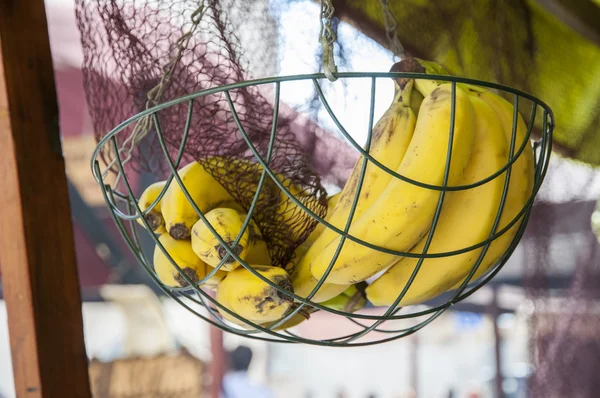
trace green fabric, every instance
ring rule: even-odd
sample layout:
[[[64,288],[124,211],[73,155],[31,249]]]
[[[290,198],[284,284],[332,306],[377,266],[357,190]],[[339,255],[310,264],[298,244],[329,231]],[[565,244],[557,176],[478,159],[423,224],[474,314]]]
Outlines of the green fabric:
[[[533,1],[507,0],[444,0],[403,0],[390,2],[391,11],[398,21],[398,35],[405,48],[415,56],[436,61],[443,65],[454,75],[497,82],[531,93],[551,106],[556,118],[554,142],[567,149],[566,154],[570,157],[596,166],[600,165],[600,48],[568,27]],[[359,30],[364,22],[380,29],[384,28],[382,11],[379,0],[347,0],[336,2],[339,7],[348,7]],[[528,117],[531,104],[527,103],[521,109]]]

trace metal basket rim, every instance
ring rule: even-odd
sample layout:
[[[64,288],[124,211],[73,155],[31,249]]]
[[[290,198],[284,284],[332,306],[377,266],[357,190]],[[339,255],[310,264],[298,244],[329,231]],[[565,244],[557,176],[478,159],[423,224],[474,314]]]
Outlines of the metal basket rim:
[[[130,124],[142,118],[155,113],[166,108],[186,102],[208,95],[235,89],[281,82],[305,80],[328,79],[324,73],[285,75],[264,78],[247,80],[218,86],[198,91],[161,103],[137,113],[120,123],[107,133],[97,144],[91,156],[91,168],[96,182],[100,184],[100,180],[96,174],[94,164],[102,148],[110,139],[123,130]],[[436,80],[474,85],[504,91],[527,99],[539,105],[547,112],[550,119],[550,129],[554,126],[554,115],[549,105],[533,95],[506,85],[481,80],[449,75],[443,75],[407,72],[340,72],[333,75],[338,78],[405,78],[427,80]]]

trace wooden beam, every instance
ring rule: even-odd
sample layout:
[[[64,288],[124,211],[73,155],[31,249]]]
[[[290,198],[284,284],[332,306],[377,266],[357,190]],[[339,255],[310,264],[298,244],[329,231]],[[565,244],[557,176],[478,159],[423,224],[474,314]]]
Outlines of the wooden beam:
[[[82,311],[64,162],[61,149],[58,122],[58,110],[44,0],[2,0],[0,4],[0,186],[0,260],[4,298],[6,302],[16,395],[20,397],[91,397],[82,322]]]
[[[493,289],[493,296],[489,311],[493,323],[494,345],[495,371],[494,386],[496,398],[504,398],[502,364],[502,355],[501,351],[502,339],[498,324],[498,320],[500,313],[498,306],[498,290],[495,286]]]
[[[213,325],[209,325],[210,334],[211,354],[212,357],[209,369],[210,369],[211,380],[210,395],[211,398],[219,398],[221,395],[223,379],[226,371],[226,355],[223,343],[223,331]]]

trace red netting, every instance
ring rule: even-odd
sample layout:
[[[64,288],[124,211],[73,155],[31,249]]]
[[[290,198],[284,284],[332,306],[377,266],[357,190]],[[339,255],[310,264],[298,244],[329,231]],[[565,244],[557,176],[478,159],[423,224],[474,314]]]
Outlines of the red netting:
[[[264,19],[268,13],[258,11],[248,2],[206,0],[199,14],[200,1],[99,0],[91,1],[77,0],[77,20],[83,43],[85,90],[98,140],[120,123],[150,106],[202,90],[251,79],[237,33],[246,15]],[[248,209],[253,198],[260,168],[236,124],[225,94],[220,92],[195,99],[182,165],[194,159],[200,162],[224,185],[243,207]],[[286,187],[294,187],[294,193],[301,202],[319,216],[324,216],[326,209],[326,193],[321,183],[320,173],[333,169],[335,164],[312,165],[315,141],[329,139],[313,124],[300,120],[297,112],[284,108],[280,113],[269,166],[281,179]],[[316,226],[317,221],[289,200],[280,206],[280,190],[271,179],[267,179],[263,194],[253,214],[271,248],[274,265],[283,265],[289,260],[294,250]],[[273,86],[252,86],[229,90],[231,100],[240,122],[258,153],[265,159],[269,148],[273,116]],[[168,175],[169,169],[154,127],[145,134],[136,134],[132,125],[116,136],[118,148],[132,148],[126,170],[151,172],[160,179]],[[163,109],[157,114],[161,131],[170,155],[174,158],[182,142],[188,111],[188,102]],[[216,154],[227,160],[248,160],[234,170],[226,164],[207,161]],[[114,159],[115,154],[107,144],[101,157],[108,163]],[[236,26],[226,13],[234,9],[240,22]],[[134,146],[130,145],[133,138],[140,141]],[[120,157],[127,158],[128,152],[123,152]]]

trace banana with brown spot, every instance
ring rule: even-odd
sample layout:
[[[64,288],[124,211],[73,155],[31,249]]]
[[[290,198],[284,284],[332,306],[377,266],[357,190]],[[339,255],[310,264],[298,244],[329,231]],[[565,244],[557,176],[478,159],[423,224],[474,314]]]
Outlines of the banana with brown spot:
[[[189,279],[195,284],[206,276],[213,268],[204,263],[193,251],[189,240],[175,240],[167,233],[163,233],[158,239],[174,262],[178,265]],[[157,244],[156,244],[153,259],[153,265],[156,273],[160,281],[167,286],[172,287],[186,287],[190,285],[187,282]],[[219,269],[203,286],[214,289],[227,273]]]
[[[142,211],[146,211],[158,197],[166,185],[166,181],[161,181],[149,185],[143,192],[138,201],[138,205]],[[164,220],[161,210],[162,198],[144,217],[154,233],[161,234],[166,232]],[[145,227],[145,226],[141,219],[136,220],[141,226]]]
[[[200,163],[194,161],[179,170],[178,173],[184,186],[199,210],[205,213],[217,207],[230,207],[239,210],[243,210],[229,193]],[[190,237],[192,227],[200,218],[187,198],[177,181],[173,179],[163,198],[162,203],[162,213],[168,233],[175,239],[186,239]],[[218,162],[220,158],[214,158],[211,162]]]
[[[411,101],[414,81],[410,79],[394,80],[396,90],[392,103],[373,128],[369,152],[372,157],[391,170],[396,170],[401,163],[413,136],[417,118],[411,106]],[[322,274],[317,277],[310,270],[311,263],[316,259],[331,242],[339,237],[336,232],[328,228],[324,228],[322,232],[310,247],[307,253],[298,263],[292,276],[297,294],[305,297],[316,285]],[[363,182],[354,213],[353,222],[357,220],[373,205],[392,179],[392,175],[370,161],[366,167]],[[344,228],[348,219],[359,181],[365,157],[361,156],[356,163],[352,172],[342,191],[338,202],[329,218],[331,224],[340,229]],[[352,283],[337,281],[335,286],[333,280],[328,280],[329,283],[322,285],[318,293],[312,300],[319,302],[328,300],[336,296]],[[411,70],[415,65],[402,61],[392,66],[392,71]]]
[[[497,215],[507,174],[503,173],[490,181],[476,187],[458,191],[451,191],[446,194],[436,228],[427,253],[441,253],[459,250],[479,243],[488,238]],[[508,144],[503,129],[502,123],[492,108],[480,99],[475,97],[470,99],[475,109],[476,117],[476,131],[475,142],[470,160],[460,185],[469,185],[479,182],[499,171],[508,160]],[[483,249],[482,247],[461,254],[424,259],[417,274],[402,300],[398,305],[403,306],[422,303],[443,293],[468,273],[476,262]],[[369,300],[375,305],[391,305],[395,301],[410,279],[419,259],[411,257],[403,257],[366,289]],[[410,252],[414,254],[422,253],[428,237],[426,235]]]
[[[448,186],[455,186],[462,178],[464,170],[470,159],[475,133],[475,112],[469,97],[463,89],[456,87],[454,112],[452,112],[453,98],[453,89],[451,84],[443,84],[426,96],[422,103],[413,135],[408,148],[397,171],[401,175],[426,184],[435,185],[442,185],[445,173],[448,148],[449,144],[453,147],[448,177]],[[429,230],[437,207],[440,191],[420,187],[412,183],[395,178],[386,187],[366,211],[352,223],[349,231],[351,235],[375,245],[398,251],[409,251]],[[346,240],[326,280],[330,283],[345,284],[363,281],[394,264],[398,260],[398,256],[372,249],[362,244],[350,240]],[[316,279],[322,278],[330,264],[340,243],[339,235],[329,243],[311,262],[310,269]],[[450,143],[451,114],[455,114],[453,141]],[[415,84],[420,84],[418,78]]]
[[[232,247],[242,229],[247,214],[233,209],[225,208],[216,208],[204,214],[208,222],[228,245],[240,258],[248,263],[270,265],[270,257],[268,248],[255,222],[251,219],[236,246]],[[193,225],[191,239],[192,247],[197,256],[209,265],[216,267],[227,256],[226,262],[220,268],[225,271],[231,271],[241,264],[235,260],[220,243],[217,238],[209,229],[203,220],[199,220]]]
[[[517,125],[514,149],[514,154],[525,143],[524,150],[512,165],[511,174],[506,200],[497,231],[504,229],[518,214],[523,209],[533,192],[535,167],[534,160],[533,148],[530,142],[526,140],[527,127],[521,115],[517,113]],[[499,117],[502,123],[505,135],[509,143],[512,139],[513,127],[514,108],[512,104],[498,95],[480,87],[466,86],[468,94],[478,97],[492,107]],[[512,242],[524,219],[523,214],[516,223],[504,233],[492,241],[484,259],[470,281],[475,281],[493,267],[504,254]],[[462,279],[451,288],[456,289],[463,283]]]
[[[527,127],[520,113],[517,112],[517,126],[514,147],[514,155],[524,143],[524,149],[511,167],[511,175],[506,200],[497,231],[504,229],[522,210],[533,191],[534,179],[534,156],[532,146],[526,137]],[[514,106],[499,95],[484,87],[461,83],[457,85],[464,89],[470,97],[476,97],[485,102],[493,108],[502,123],[504,134],[508,142],[509,149],[513,136]],[[524,219],[524,214],[514,225],[491,243],[485,257],[473,276],[471,282],[475,281],[493,267],[505,252],[514,238]],[[448,71],[440,64],[430,61],[418,60],[425,68],[427,74],[449,75]],[[424,93],[431,91],[443,83],[442,81],[428,80],[421,80],[419,88]],[[457,289],[462,283],[464,279],[455,284],[451,289]]]
[[[293,296],[285,294],[285,291],[294,292],[289,274],[283,268],[251,264],[254,270],[273,283],[281,288],[283,292],[268,284],[245,268],[241,267],[227,273],[226,277],[218,285],[216,297],[218,303],[245,319],[257,324],[275,321],[282,318],[290,308],[293,302]],[[219,311],[223,318],[237,324],[243,323],[219,307]]]

